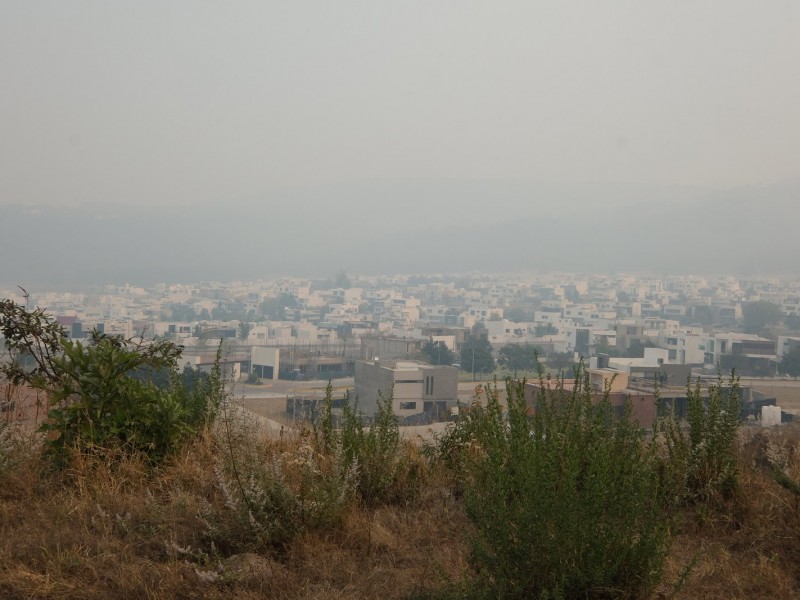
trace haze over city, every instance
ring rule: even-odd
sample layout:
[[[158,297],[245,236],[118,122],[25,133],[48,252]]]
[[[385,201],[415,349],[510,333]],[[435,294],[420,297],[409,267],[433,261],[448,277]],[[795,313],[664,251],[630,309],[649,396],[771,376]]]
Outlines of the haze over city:
[[[800,1],[719,0],[656,2],[638,0],[166,1],[4,0],[0,31],[0,598],[396,599],[800,598],[800,244]]]
[[[178,1],[167,3],[9,2],[0,25],[0,71],[5,79],[0,101],[0,250],[5,257],[0,282],[40,284],[177,281],[282,275],[325,276],[339,268],[372,273],[388,272],[547,269],[794,274],[793,224],[798,190],[800,7],[794,2],[643,5],[637,2],[503,2],[282,4],[249,2],[230,5]]]

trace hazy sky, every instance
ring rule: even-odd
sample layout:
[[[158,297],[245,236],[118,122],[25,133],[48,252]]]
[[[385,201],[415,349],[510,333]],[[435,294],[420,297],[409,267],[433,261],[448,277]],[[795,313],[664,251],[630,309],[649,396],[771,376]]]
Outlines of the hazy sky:
[[[726,187],[798,177],[800,168],[800,3],[796,0],[661,0],[368,1],[204,2],[197,0],[140,1],[4,0],[0,21],[0,203],[72,204],[79,202],[198,205],[258,197],[273,189],[337,184],[439,181],[605,181]]]

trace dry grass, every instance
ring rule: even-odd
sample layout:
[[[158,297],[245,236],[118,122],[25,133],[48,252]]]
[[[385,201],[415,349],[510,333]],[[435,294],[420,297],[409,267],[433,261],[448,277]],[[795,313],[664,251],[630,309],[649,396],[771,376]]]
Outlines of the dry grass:
[[[357,599],[426,597],[470,572],[464,534],[467,521],[460,501],[450,494],[446,477],[428,471],[420,496],[407,506],[387,506],[367,511],[352,503],[333,527],[302,533],[281,554],[239,555],[234,559],[213,552],[206,534],[207,524],[203,516],[212,507],[222,511],[224,502],[212,468],[218,451],[213,435],[206,434],[155,471],[129,456],[76,456],[67,471],[53,472],[30,446],[20,446],[26,457],[0,477],[0,598],[126,599],[207,598]],[[676,582],[687,564],[695,563],[676,598],[800,598],[800,501],[775,483],[767,467],[766,455],[779,456],[791,476],[800,481],[800,430],[783,429],[750,438],[741,448],[741,490],[720,512],[687,514],[674,539],[664,575],[665,582]],[[263,443],[263,451],[285,452],[302,439]],[[664,583],[655,597],[667,597],[672,589]]]
[[[665,570],[665,581],[676,581],[687,564],[695,563],[676,598],[740,599],[769,598],[800,598],[800,499],[778,485],[772,476],[768,455],[775,455],[776,448],[782,448],[787,472],[796,481],[800,481],[800,427],[783,427],[767,431],[744,431],[739,456],[741,475],[738,493],[716,512],[697,511],[687,514],[674,541]],[[660,592],[666,593],[669,588],[665,585]]]
[[[327,530],[308,532],[298,537],[283,555],[237,556],[232,563],[227,556],[215,554],[204,534],[208,526],[202,515],[214,506],[222,511],[224,502],[211,467],[218,449],[211,434],[204,436],[156,471],[127,456],[75,456],[68,471],[54,472],[35,454],[3,476],[0,486],[0,598],[30,598],[132,598],[402,598],[436,585],[442,572],[454,578],[465,569],[463,544],[460,533],[463,516],[459,506],[448,496],[431,488],[414,506],[384,508],[367,512],[351,506],[339,525]],[[203,572],[212,573],[216,581],[204,581]]]

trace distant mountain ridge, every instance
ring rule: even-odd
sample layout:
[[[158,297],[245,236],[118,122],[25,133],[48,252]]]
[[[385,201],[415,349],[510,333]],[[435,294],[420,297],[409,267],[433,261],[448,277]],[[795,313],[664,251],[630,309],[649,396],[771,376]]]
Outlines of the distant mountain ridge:
[[[0,206],[0,284],[135,283],[145,285],[161,281],[231,280],[285,275],[328,276],[342,268],[355,273],[502,271],[518,270],[635,271],[670,273],[797,274],[800,180],[777,184],[715,191],[683,187],[596,184],[560,185],[497,184],[490,182],[380,185],[376,183],[320,189],[277,191],[261,199],[200,209],[117,206],[86,206],[70,208]]]

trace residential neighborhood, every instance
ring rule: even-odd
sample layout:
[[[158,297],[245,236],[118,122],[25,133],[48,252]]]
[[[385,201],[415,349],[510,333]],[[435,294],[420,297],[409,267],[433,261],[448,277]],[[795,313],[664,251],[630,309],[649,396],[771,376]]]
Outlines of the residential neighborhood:
[[[427,381],[428,369],[446,369],[455,375],[435,378],[453,385],[446,392],[423,390],[394,408],[408,422],[439,419],[458,405],[457,372],[462,382],[485,380],[522,371],[535,378],[537,364],[502,360],[513,349],[531,348],[548,377],[569,378],[575,363],[616,373],[615,391],[642,392],[641,382],[659,381],[666,388],[684,387],[690,377],[712,377],[734,371],[743,377],[768,378],[798,376],[796,356],[800,353],[800,281],[752,280],[732,277],[542,274],[349,276],[342,271],[329,280],[286,278],[270,281],[215,283],[104,286],[81,292],[36,291],[25,298],[21,289],[0,290],[0,295],[43,308],[55,316],[71,338],[84,339],[93,330],[113,336],[171,339],[183,346],[182,364],[206,371],[214,364],[218,347],[229,380],[252,384],[274,381],[342,380],[360,400],[365,415],[373,413],[377,394],[395,394],[399,403],[409,385],[398,385],[396,372],[412,370],[421,374],[407,380]],[[476,352],[477,343],[484,344],[488,357]],[[394,369],[395,376],[377,374]]]

